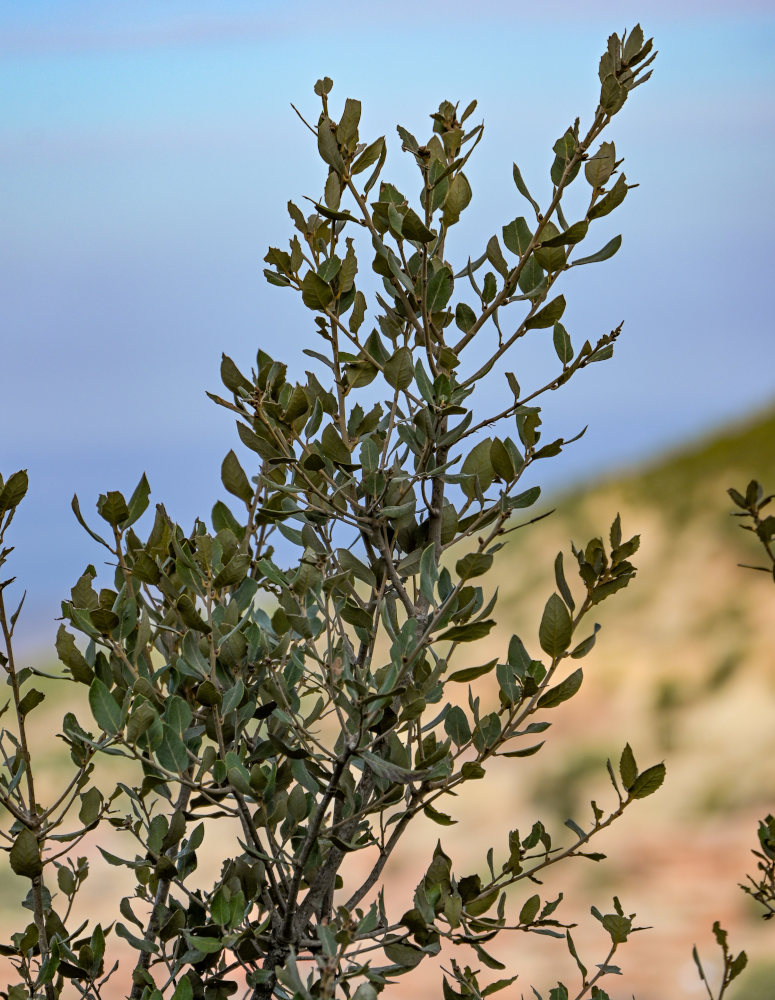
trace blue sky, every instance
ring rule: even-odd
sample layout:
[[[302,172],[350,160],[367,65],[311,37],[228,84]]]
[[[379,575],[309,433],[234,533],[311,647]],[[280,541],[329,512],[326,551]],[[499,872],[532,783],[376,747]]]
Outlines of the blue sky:
[[[353,96],[364,100],[363,136],[386,134],[394,144],[385,175],[415,190],[394,138],[396,121],[423,135],[440,99],[477,100],[487,131],[469,171],[475,198],[457,245],[478,248],[507,220],[523,212],[510,177],[516,159],[532,189],[546,196],[552,144],[578,114],[588,122],[597,100],[596,66],[608,33],[641,20],[660,51],[652,81],[634,93],[611,131],[629,179],[641,184],[600,228],[601,240],[622,231],[624,246],[614,261],[580,270],[568,284],[567,326],[576,345],[626,320],[617,355],[547,401],[546,424],[561,435],[591,424],[585,438],[544,470],[550,486],[631,463],[775,398],[770,297],[773,212],[775,15],[766,3],[456,3],[174,2],[84,3],[53,0],[0,7],[0,191],[0,294],[3,322],[0,368],[4,418],[0,460],[2,474],[28,467],[31,493],[17,520],[13,569],[30,592],[23,641],[50,636],[60,600],[87,563],[102,558],[74,522],[68,503],[76,490],[86,512],[106,489],[130,490],[146,470],[154,493],[183,524],[208,511],[219,492],[219,461],[236,440],[232,424],[205,398],[204,389],[217,390],[221,350],[248,366],[260,346],[303,371],[301,347],[313,345],[308,312],[261,277],[266,246],[284,244],[291,231],[284,204],[319,192],[323,176],[310,138],[291,111],[290,102],[316,116],[312,84],[322,74],[335,78],[334,102]],[[540,349],[529,349],[518,358],[520,382],[531,382],[547,363]]]

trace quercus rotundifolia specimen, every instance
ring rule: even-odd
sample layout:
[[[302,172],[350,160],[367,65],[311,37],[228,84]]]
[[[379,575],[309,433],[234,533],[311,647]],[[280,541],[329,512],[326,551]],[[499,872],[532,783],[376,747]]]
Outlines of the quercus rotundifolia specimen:
[[[319,194],[307,211],[288,203],[295,231],[287,249],[269,249],[266,276],[310,311],[320,340],[304,382],[289,381],[285,362],[270,356],[266,334],[250,374],[224,355],[221,372],[227,394],[211,398],[236,416],[242,459],[231,449],[221,467],[228,498],[186,532],[158,505],[148,532],[137,534],[150,497],[145,476],[128,499],[115,490],[100,496],[94,521],[73,510],[114,569],[104,586],[89,565],[65,602],[56,647],[65,671],[58,682],[85,685],[89,704],[62,720],[72,770],[53,801],[38,798],[26,720],[43,699],[34,670],[16,664],[11,646],[15,621],[0,593],[12,722],[4,732],[0,795],[8,823],[2,832],[9,865],[30,884],[19,927],[2,949],[17,975],[4,997],[98,997],[116,986],[133,1000],[213,1000],[232,996],[371,1000],[445,947],[443,997],[484,997],[509,986],[519,973],[518,951],[501,949],[513,935],[554,934],[579,966],[576,985],[547,985],[551,999],[607,996],[599,983],[619,970],[611,960],[636,927],[620,903],[591,911],[601,924],[602,956],[585,965],[555,899],[541,893],[540,873],[569,858],[601,859],[589,841],[663,782],[663,764],[640,768],[629,744],[609,770],[611,798],[557,832],[536,821],[529,830],[505,830],[474,871],[460,871],[442,847],[444,827],[456,820],[454,792],[483,779],[495,757],[518,759],[540,750],[553,713],[582,685],[582,660],[595,644],[593,609],[632,580],[638,537],[625,538],[617,515],[608,535],[572,549],[572,580],[558,554],[555,586],[533,635],[512,638],[496,657],[483,662],[478,643],[495,626],[496,596],[486,582],[496,554],[516,527],[542,517],[525,473],[568,443],[542,440],[540,398],[612,354],[621,325],[589,341],[563,326],[565,272],[603,262],[617,253],[622,239],[599,237],[599,221],[621,205],[631,189],[607,127],[649,72],[655,54],[639,25],[623,37],[612,35],[599,65],[600,101],[585,129],[577,118],[555,142],[549,160],[549,197],[539,203],[515,164],[512,177],[524,214],[507,213],[485,245],[454,253],[447,238],[473,199],[465,167],[483,136],[475,106],[442,101],[423,140],[398,127],[402,151],[415,165],[419,196],[408,197],[382,177],[389,143],[360,136],[361,103],[333,104],[328,77],[314,86],[323,109],[310,129],[325,171]],[[129,870],[135,886],[105,923],[72,919],[72,905],[91,869],[80,842],[95,829],[111,833],[104,864]],[[422,877],[403,907],[393,913],[380,890],[385,867],[420,813],[440,826],[441,842],[428,846]],[[557,358],[551,380],[534,385],[518,363],[522,338],[551,338]],[[28,485],[21,471],[4,480],[0,497],[3,536]],[[197,863],[237,830],[232,851],[214,882],[203,879]],[[118,757],[126,775],[108,793],[93,780],[96,758]],[[503,361],[510,400],[499,411],[473,402],[497,398]],[[135,957],[116,972],[110,948],[116,940]],[[367,874],[352,882],[346,860],[361,853]]]

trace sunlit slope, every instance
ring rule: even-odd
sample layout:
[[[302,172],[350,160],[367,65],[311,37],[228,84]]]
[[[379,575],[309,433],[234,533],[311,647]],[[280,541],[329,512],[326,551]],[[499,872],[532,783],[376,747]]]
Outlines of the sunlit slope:
[[[730,514],[729,485],[742,489],[754,477],[775,492],[775,410],[603,482],[547,499],[543,509],[557,508],[549,518],[513,533],[511,543],[497,555],[493,575],[501,593],[487,654],[501,657],[512,631],[518,633],[534,656],[539,654],[537,627],[545,601],[555,588],[553,565],[557,551],[563,551],[569,581],[575,564],[569,542],[582,546],[594,536],[606,536],[612,519],[620,512],[625,538],[640,533],[642,547],[632,559],[639,571],[630,586],[595,609],[601,627],[594,650],[581,662],[586,676],[579,695],[550,714],[553,724],[542,752],[513,768],[489,801],[488,824],[493,831],[512,817],[542,816],[559,830],[568,816],[587,823],[590,797],[604,803],[612,794],[603,769],[606,756],[617,757],[629,740],[642,767],[665,759],[668,777],[659,793],[637,805],[603,839],[609,862],[574,870],[575,887],[558,879],[571,898],[586,901],[578,916],[588,913],[590,895],[618,893],[654,930],[634,938],[626,965],[629,986],[639,998],[695,997],[696,978],[688,955],[695,939],[710,951],[709,926],[721,918],[763,976],[775,976],[765,957],[772,951],[772,932],[736,886],[752,868],[749,852],[754,845],[756,818],[775,810],[775,587],[769,575],[740,568],[737,563],[762,563],[757,542]],[[741,987],[734,1000],[759,1000]],[[583,593],[577,576],[573,592]]]
[[[586,682],[576,701],[567,704],[556,739],[571,739],[580,755],[588,744],[616,746],[621,734],[638,739],[647,751],[672,758],[672,775],[663,794],[679,796],[682,809],[709,809],[775,798],[775,598],[775,587],[768,575],[739,568],[738,563],[762,563],[755,537],[741,530],[726,491],[730,485],[742,489],[752,477],[775,489],[775,409],[743,425],[737,426],[606,482],[567,493],[557,500],[553,515],[512,535],[513,540],[496,558],[494,574],[500,589],[498,643],[514,630],[537,653],[536,627],[543,604],[554,589],[553,560],[562,549],[569,581],[575,564],[569,544],[583,545],[596,534],[606,537],[612,519],[620,512],[625,536],[640,534],[642,546],[633,559],[639,573],[628,588],[596,608],[595,620],[602,625],[595,648],[583,662]],[[681,776],[685,768],[691,769],[690,788]]]

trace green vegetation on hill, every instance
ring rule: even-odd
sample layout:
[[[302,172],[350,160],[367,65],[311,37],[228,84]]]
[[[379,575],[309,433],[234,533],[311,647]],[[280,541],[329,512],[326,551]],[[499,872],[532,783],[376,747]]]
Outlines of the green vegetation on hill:
[[[775,407],[764,412],[687,443],[641,467],[614,480],[626,500],[640,504],[653,504],[683,522],[689,515],[701,515],[706,507],[716,508],[727,501],[725,487],[747,483],[753,477],[767,483],[775,480]],[[722,484],[721,494],[716,496],[718,482]],[[706,492],[709,485],[713,487],[711,493]]]

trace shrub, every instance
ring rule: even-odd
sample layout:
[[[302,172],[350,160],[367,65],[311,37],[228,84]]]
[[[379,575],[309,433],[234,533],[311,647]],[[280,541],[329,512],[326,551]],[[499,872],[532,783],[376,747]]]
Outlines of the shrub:
[[[621,237],[580,250],[631,189],[612,141],[600,139],[635,87],[649,78],[654,52],[639,26],[621,38],[613,34],[599,64],[600,101],[585,132],[577,118],[553,146],[550,199],[542,208],[513,167],[514,185],[529,207],[480,248],[449,258],[446,238],[472,200],[465,168],[484,131],[474,120],[476,106],[441,102],[427,141],[398,128],[402,148],[417,167],[421,195],[413,203],[381,177],[388,149],[384,137],[362,143],[358,100],[334,110],[328,77],[314,86],[323,108],[311,130],[327,175],[311,216],[288,203],[295,230],[288,249],[270,248],[265,275],[311,310],[321,344],[304,382],[288,380],[286,365],[261,349],[249,375],[225,355],[220,369],[227,396],[211,398],[234,415],[246,459],[229,450],[221,469],[230,496],[187,533],[158,505],[148,533],[137,534],[150,497],[144,475],[130,498],[109,491],[96,502],[100,526],[88,525],[74,499],[74,514],[116,567],[104,586],[89,565],[65,602],[56,647],[63,669],[59,682],[87,687],[90,718],[67,712],[61,725],[72,772],[48,805],[36,791],[26,720],[43,699],[32,669],[15,664],[12,641],[19,609],[10,614],[1,585],[0,615],[15,727],[3,730],[0,799],[13,823],[4,835],[11,869],[30,883],[20,926],[3,950],[19,973],[5,997],[99,996],[113,973],[106,945],[112,932],[137,954],[126,992],[134,1000],[217,1000],[245,988],[248,996],[369,1000],[448,944],[452,956],[443,983],[445,999],[489,996],[513,982],[513,976],[485,984],[466,961],[503,971],[491,943],[512,932],[557,936],[577,961],[579,985],[552,987],[550,999],[608,996],[598,984],[617,969],[612,958],[636,927],[616,897],[608,913],[592,907],[608,939],[605,954],[589,971],[554,900],[534,891],[540,872],[572,858],[602,860],[589,841],[662,783],[664,764],[639,769],[629,744],[608,770],[614,795],[558,835],[536,820],[529,830],[506,831],[473,872],[458,873],[439,842],[403,914],[390,912],[380,891],[386,865],[421,813],[443,828],[453,822],[454,795],[463,785],[484,779],[492,759],[525,757],[540,751],[552,712],[578,692],[597,628],[589,623],[594,607],[630,583],[638,537],[625,538],[617,515],[608,536],[571,550],[579,579],[570,586],[561,552],[535,640],[513,636],[501,655],[483,661],[478,644],[493,629],[497,595],[486,589],[487,574],[509,534],[546,514],[528,514],[541,490],[524,482],[536,462],[558,455],[573,438],[542,441],[539,399],[611,356],[622,325],[576,349],[562,321],[566,298],[555,289],[569,269],[604,262],[619,250]],[[73,925],[70,911],[90,868],[77,852],[85,836],[108,826],[128,841],[119,855],[100,848],[105,864],[129,869],[137,883],[110,924]],[[507,371],[511,400],[501,411],[487,404],[496,370],[527,337],[551,338],[558,362],[549,382],[524,386]],[[196,879],[198,855],[217,846],[236,824],[239,842],[212,886]],[[0,539],[28,488],[24,471],[10,475],[0,488]],[[122,757],[130,775],[105,796],[93,781],[98,756]],[[351,881],[345,861],[354,852],[369,858],[366,878]]]

